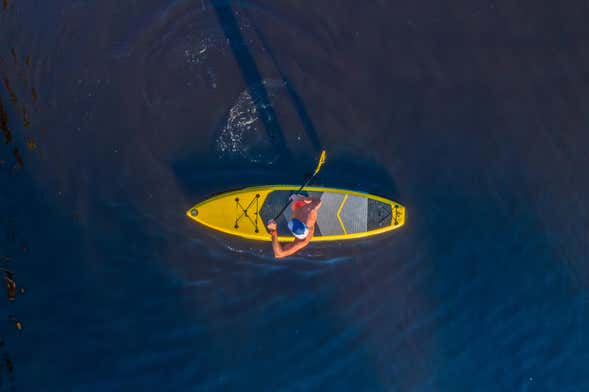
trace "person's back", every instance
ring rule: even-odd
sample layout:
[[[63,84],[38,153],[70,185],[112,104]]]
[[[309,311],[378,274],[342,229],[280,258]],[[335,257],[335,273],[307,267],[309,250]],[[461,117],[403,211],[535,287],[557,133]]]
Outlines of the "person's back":
[[[289,220],[288,225],[291,232],[295,237],[294,242],[283,245],[278,242],[277,226],[275,220],[270,220],[267,225],[268,232],[272,235],[272,245],[275,258],[282,258],[293,254],[307,246],[314,234],[314,229],[317,218],[317,212],[321,205],[321,200],[300,195],[295,194],[290,196],[293,202],[292,207],[292,218]]]

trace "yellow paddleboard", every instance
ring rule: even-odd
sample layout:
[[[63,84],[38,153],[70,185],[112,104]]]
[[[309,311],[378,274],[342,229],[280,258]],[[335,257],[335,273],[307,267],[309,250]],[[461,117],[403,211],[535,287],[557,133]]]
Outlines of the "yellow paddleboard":
[[[366,193],[323,187],[307,187],[303,190],[311,197],[320,198],[323,204],[318,211],[318,217],[312,241],[330,241],[362,238],[397,229],[405,223],[405,208],[400,204],[382,197]],[[274,217],[288,201],[289,196],[298,190],[299,186],[291,185],[268,185],[241,189],[220,194],[195,205],[186,212],[187,216],[197,222],[215,230],[253,240],[271,241],[271,236],[266,232],[265,223]],[[277,221],[280,242],[295,240],[286,226],[292,212],[288,207]]]

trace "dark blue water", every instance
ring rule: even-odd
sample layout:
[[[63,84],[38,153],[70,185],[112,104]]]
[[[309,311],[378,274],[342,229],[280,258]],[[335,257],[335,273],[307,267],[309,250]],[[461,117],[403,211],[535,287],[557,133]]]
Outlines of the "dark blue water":
[[[0,262],[26,292],[1,301],[0,389],[24,391],[277,391],[589,391],[588,141],[589,99],[588,5],[583,2],[482,1],[434,2],[330,2],[167,0],[118,1],[8,0],[0,4],[0,122],[4,144],[0,148]],[[183,212],[214,192],[247,185],[301,182],[324,146],[329,159],[314,184],[372,192],[392,198],[408,207],[406,227],[363,243],[313,244],[295,257],[275,262],[268,245],[227,238],[189,222]]]

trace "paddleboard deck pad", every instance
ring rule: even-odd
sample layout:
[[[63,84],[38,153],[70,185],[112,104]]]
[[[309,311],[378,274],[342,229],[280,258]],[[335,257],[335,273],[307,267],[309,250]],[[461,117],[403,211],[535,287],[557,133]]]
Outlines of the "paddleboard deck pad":
[[[366,193],[332,188],[308,187],[302,192],[310,197],[322,199],[322,204],[319,210],[313,241],[330,241],[362,238],[379,234],[399,228],[405,223],[405,208],[400,204],[382,197]],[[274,218],[288,201],[290,195],[296,192],[300,186],[290,185],[275,185],[246,188],[219,194],[195,205],[185,213],[188,217],[212,229],[245,238],[255,240],[271,241],[271,237],[267,232],[265,225],[268,220]],[[277,221],[277,228],[280,241],[290,241],[295,240],[288,228],[287,223],[292,214],[291,208],[287,208]]]

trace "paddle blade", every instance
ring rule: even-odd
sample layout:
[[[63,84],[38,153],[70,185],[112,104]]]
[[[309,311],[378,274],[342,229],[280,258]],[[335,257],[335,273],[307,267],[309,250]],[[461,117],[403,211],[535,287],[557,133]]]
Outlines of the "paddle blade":
[[[313,176],[317,174],[318,173],[325,162],[326,160],[326,150],[322,150],[318,163],[318,164],[314,172]]]

